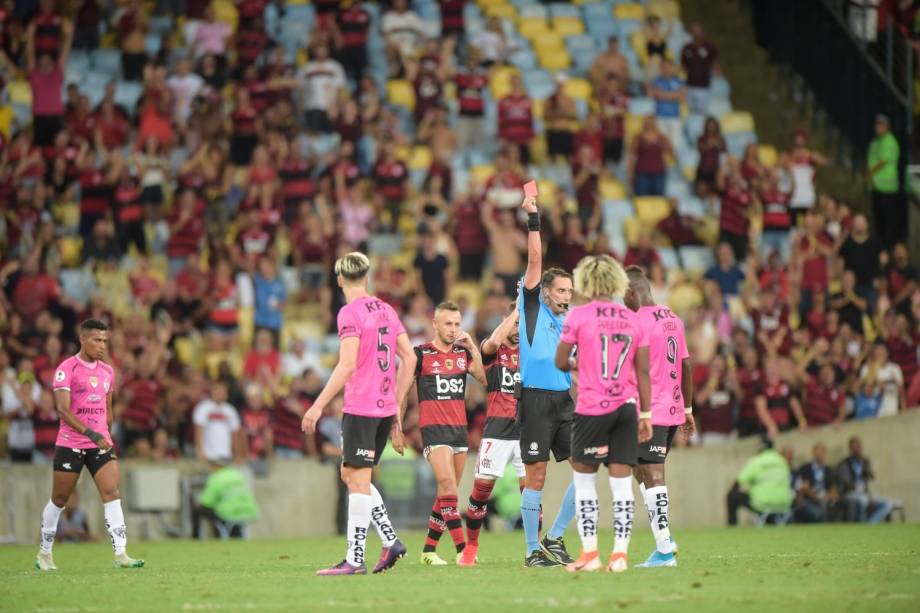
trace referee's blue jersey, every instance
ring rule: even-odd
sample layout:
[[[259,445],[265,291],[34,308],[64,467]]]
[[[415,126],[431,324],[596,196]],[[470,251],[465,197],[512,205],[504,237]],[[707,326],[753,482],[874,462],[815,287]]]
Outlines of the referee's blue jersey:
[[[542,283],[531,289],[525,288],[522,281],[518,303],[519,313],[519,334],[520,372],[523,387],[552,391],[568,391],[571,386],[571,375],[555,367],[555,357],[563,326],[563,318],[554,314],[544,302],[542,294]]]

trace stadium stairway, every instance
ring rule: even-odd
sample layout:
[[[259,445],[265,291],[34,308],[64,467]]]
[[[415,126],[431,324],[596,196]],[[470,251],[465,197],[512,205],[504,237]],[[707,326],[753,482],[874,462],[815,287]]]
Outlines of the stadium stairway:
[[[732,101],[736,108],[746,109],[754,115],[760,142],[772,144],[782,151],[791,147],[793,127],[802,127],[812,132],[814,116],[800,114],[801,106],[792,99],[793,84],[788,74],[769,61],[767,52],[755,43],[751,21],[741,2],[714,2],[710,0],[681,0],[684,24],[687,28],[693,22],[701,23],[708,39],[719,49],[719,60],[724,74],[732,86]],[[846,201],[857,210],[868,212],[868,203],[862,175],[835,163],[817,172],[817,185],[819,192],[826,192]],[[812,135],[812,147],[823,152],[833,161],[834,154],[820,132]]]

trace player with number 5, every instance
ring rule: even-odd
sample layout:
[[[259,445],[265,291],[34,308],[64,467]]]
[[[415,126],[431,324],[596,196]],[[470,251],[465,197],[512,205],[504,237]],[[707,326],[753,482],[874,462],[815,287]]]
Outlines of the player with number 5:
[[[340,343],[339,360],[325,387],[303,417],[302,428],[307,434],[313,434],[326,406],[344,389],[344,414],[342,422],[342,455],[341,478],[348,488],[347,550],[346,559],[333,567],[317,572],[321,576],[366,574],[365,557],[369,524],[373,522],[384,547],[373,572],[378,573],[391,568],[406,552],[405,546],[398,540],[379,492],[371,482],[373,468],[379,462],[389,435],[396,450],[401,454],[404,447],[398,409],[405,402],[413,377],[416,359],[405,329],[391,306],[367,293],[367,283],[370,264],[366,255],[353,251],[341,257],[335,264],[338,285],[343,289],[346,305],[339,311],[337,320]]]
[[[634,514],[634,501],[631,472],[637,460],[638,443],[651,437],[651,423],[639,411],[648,412],[650,404],[649,349],[638,315],[613,300],[625,293],[628,285],[627,276],[621,265],[608,255],[584,257],[574,271],[574,290],[590,302],[570,310],[556,352],[556,366],[562,370],[578,370],[578,388],[572,444],[577,526],[582,543],[582,554],[566,568],[571,572],[599,570],[602,566],[598,552],[598,499],[595,473],[601,463],[607,465],[613,501],[614,547],[607,566],[608,572],[621,572],[627,569],[627,555]],[[573,347],[577,347],[577,358],[571,358]]]

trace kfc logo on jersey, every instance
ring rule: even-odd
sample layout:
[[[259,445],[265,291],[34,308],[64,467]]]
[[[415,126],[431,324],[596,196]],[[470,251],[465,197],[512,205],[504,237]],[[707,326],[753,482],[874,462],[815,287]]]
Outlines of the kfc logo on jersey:
[[[437,394],[464,394],[465,382],[462,378],[456,378],[446,379],[436,375],[435,380]]]

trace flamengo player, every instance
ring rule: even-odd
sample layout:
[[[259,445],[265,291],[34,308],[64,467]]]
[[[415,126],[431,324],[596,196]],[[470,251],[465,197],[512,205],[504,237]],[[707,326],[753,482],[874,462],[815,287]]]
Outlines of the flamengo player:
[[[115,379],[114,368],[102,361],[108,340],[108,326],[100,321],[91,319],[82,322],[79,329],[80,351],[60,364],[55,372],[53,386],[56,408],[61,420],[54,456],[52,495],[43,512],[41,530],[42,540],[35,567],[43,571],[56,570],[52,556],[52,548],[61,512],[74,489],[84,466],[88,469],[96,484],[104,504],[105,524],[112,540],[116,568],[138,568],[144,566],[144,561],[130,558],[125,552],[127,542],[125,522],[120,502],[120,472],[109,429],[113,416],[112,407]]]
[[[517,303],[512,303],[510,313],[481,345],[481,353],[486,372],[487,386],[487,416],[479,452],[473,490],[469,500],[466,516],[467,534],[467,545],[463,553],[462,561],[466,566],[475,564],[478,551],[479,534],[496,479],[503,477],[508,462],[513,463],[523,490],[525,473],[519,443],[519,428],[516,422],[517,402],[514,393],[515,385],[520,383],[518,344],[519,340]]]
[[[437,495],[432,508],[428,532],[421,557],[421,563],[431,565],[446,565],[445,561],[438,556],[435,549],[446,526],[455,544],[458,565],[474,565],[475,558],[466,564],[461,555],[466,546],[458,503],[458,486],[466,460],[468,447],[465,397],[467,375],[472,374],[485,388],[486,380],[479,352],[468,333],[460,330],[461,314],[458,305],[444,301],[436,307],[433,322],[436,337],[431,341],[415,348],[416,364],[415,374],[418,388],[419,410],[419,425],[422,434],[425,456],[432,468],[437,482]]]
[[[405,330],[392,307],[367,293],[367,280],[370,264],[366,255],[351,251],[335,263],[336,280],[344,293],[346,304],[338,313],[338,332],[341,340],[339,360],[325,387],[303,418],[302,429],[312,435],[325,407],[344,389],[344,414],[342,422],[343,458],[341,477],[348,489],[347,558],[335,566],[316,572],[321,576],[366,574],[365,555],[368,527],[372,520],[383,543],[383,550],[373,572],[378,573],[393,567],[407,550],[398,539],[390,521],[380,493],[371,482],[373,468],[378,462],[385,448],[388,434],[392,435],[394,447],[401,452],[402,446],[401,422],[394,419],[410,388],[415,364],[415,356]]]
[[[621,572],[627,569],[627,552],[631,533],[634,511],[631,471],[637,460],[638,440],[649,440],[652,424],[646,419],[638,420],[636,397],[645,412],[650,405],[650,390],[647,343],[638,316],[627,308],[613,302],[614,298],[623,295],[628,285],[627,276],[621,265],[608,255],[584,257],[573,272],[576,292],[591,301],[572,310],[567,318],[556,354],[556,367],[566,371],[578,368],[578,391],[572,441],[577,524],[583,547],[579,558],[566,566],[569,571],[595,571],[601,568],[597,545],[598,503],[595,474],[600,463],[607,464],[613,501],[614,547],[607,568],[608,572]],[[577,345],[577,362],[571,355]]]
[[[678,426],[683,426],[687,436],[692,435],[695,425],[689,400],[693,397],[692,366],[687,348],[683,323],[669,308],[656,304],[652,298],[648,279],[641,268],[632,266],[625,270],[630,282],[623,302],[638,315],[648,344],[651,388],[651,422],[654,433],[649,441],[640,445],[637,465],[633,472],[640,485],[657,548],[641,567],[676,566],[676,546],[670,536],[668,512],[669,502],[664,472],[664,464]]]

